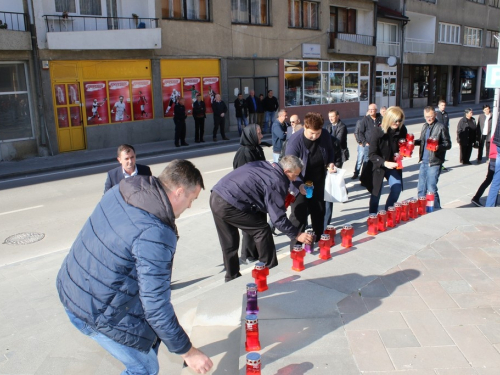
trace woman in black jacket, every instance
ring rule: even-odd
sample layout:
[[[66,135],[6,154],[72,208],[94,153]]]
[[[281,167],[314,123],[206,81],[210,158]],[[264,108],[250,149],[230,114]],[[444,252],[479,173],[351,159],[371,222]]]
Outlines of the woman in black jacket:
[[[262,147],[260,145],[263,137],[260,126],[255,124],[251,124],[242,129],[242,134],[240,140],[240,146],[235,155],[233,162],[233,169],[240,167],[247,163],[257,161],[266,161]],[[248,260],[255,260],[259,259],[255,243],[252,237],[243,232],[242,239],[241,259],[244,263]]]
[[[407,134],[407,130],[403,123],[404,121],[404,111],[399,107],[393,106],[388,109],[383,119],[380,127],[374,127],[369,144],[369,160],[364,168],[360,179],[363,184],[371,194],[369,208],[369,213],[377,213],[383,185],[384,178],[387,179],[390,186],[390,192],[385,205],[385,209],[393,205],[397,201],[402,190],[402,169],[396,169],[398,164],[395,161],[395,154],[399,152],[399,139],[405,139]]]

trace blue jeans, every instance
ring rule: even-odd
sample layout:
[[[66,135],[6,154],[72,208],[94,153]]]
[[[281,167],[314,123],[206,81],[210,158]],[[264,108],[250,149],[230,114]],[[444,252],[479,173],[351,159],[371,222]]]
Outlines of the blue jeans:
[[[239,135],[241,136],[242,132],[242,125],[245,126],[249,125],[248,124],[246,117],[237,117],[237,122]]]
[[[492,182],[490,186],[488,196],[486,202],[486,207],[495,207],[496,205],[497,197],[500,190],[500,146],[496,146],[497,148],[497,154],[495,166],[495,170]],[[493,143],[491,146],[495,146]]]
[[[364,148],[363,146],[358,144],[357,149],[357,158],[354,173],[355,175],[359,175],[363,163],[364,157]]]
[[[386,169],[384,177],[388,180],[390,187],[390,192],[387,200],[385,206],[385,211],[389,207],[394,205],[397,201],[402,190],[402,182],[399,173],[396,169]],[[371,194],[370,198],[369,209],[369,213],[377,213],[379,204],[380,197],[383,189],[383,181],[378,196]]]
[[[328,224],[329,226],[332,217],[333,209],[333,202],[325,201],[325,209],[324,224],[324,228],[325,230]]]
[[[437,185],[441,172],[441,164],[432,166],[429,166],[429,163],[421,162],[419,173],[418,186],[417,188],[419,197],[426,196],[426,192],[430,192],[434,193],[434,209],[441,209]]]
[[[264,124],[264,128],[262,131],[263,133],[267,133],[271,131],[271,127],[272,123],[274,120],[275,112],[273,111],[266,111],[265,114]]]
[[[279,162],[279,158],[281,154],[279,153],[277,153],[273,152],[273,160],[276,164],[277,163]]]
[[[367,146],[364,146],[364,158],[363,162],[366,163],[368,162],[369,156],[369,145],[365,145]]]
[[[159,373],[159,365],[157,355],[158,345],[155,350],[153,348],[147,353],[143,353],[136,349],[120,344],[104,335],[93,328],[66,309],[66,312],[72,324],[82,333],[88,336],[94,340],[114,357],[123,363],[127,367],[120,375],[154,375]]]

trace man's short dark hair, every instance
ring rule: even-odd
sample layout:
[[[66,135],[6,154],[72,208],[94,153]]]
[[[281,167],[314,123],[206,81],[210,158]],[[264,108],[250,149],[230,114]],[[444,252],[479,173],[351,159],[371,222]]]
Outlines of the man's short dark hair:
[[[190,161],[181,159],[176,159],[171,161],[158,177],[159,180],[167,191],[171,191],[179,187],[182,187],[187,190],[192,190],[199,186],[204,189],[203,179],[201,173]]]
[[[267,92],[268,94],[274,90],[268,90]]]
[[[331,110],[328,112],[328,114],[335,113],[338,117],[340,114],[338,110]]]
[[[323,116],[320,113],[310,112],[305,115],[304,122],[304,126],[306,129],[310,129],[316,131],[317,131],[323,128],[324,122]]]
[[[467,116],[467,114],[473,111],[472,108],[466,108],[465,110],[464,108],[464,112]]]
[[[135,154],[135,150],[133,146],[128,144],[123,144],[119,146],[117,150],[117,156],[120,157],[120,156],[123,151],[125,151],[125,153],[130,153],[128,152],[133,151]]]
[[[487,108],[491,109],[490,106],[491,105],[485,104],[484,104],[482,108],[483,109]]]
[[[430,106],[426,106],[424,109],[424,112],[427,113],[431,112],[435,112],[435,111],[434,107]]]
[[[442,99],[443,100],[439,100],[438,105],[442,103],[446,104],[446,101]]]

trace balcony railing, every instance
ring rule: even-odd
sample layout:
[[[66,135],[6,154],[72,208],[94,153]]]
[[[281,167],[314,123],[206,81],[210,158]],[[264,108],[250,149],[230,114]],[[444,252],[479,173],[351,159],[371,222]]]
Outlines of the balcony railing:
[[[72,15],[65,16],[61,15],[44,15],[47,29],[48,32],[84,31],[109,30],[139,29],[150,28],[158,28],[158,18],[139,18],[117,17],[103,17]]]
[[[404,48],[405,52],[414,53],[424,53],[429,54],[434,53],[435,44],[433,41],[423,40],[411,38],[406,38],[405,41]]]
[[[27,14],[14,12],[8,12],[0,11],[0,29],[10,30],[17,31],[28,31],[29,22]]]
[[[393,56],[400,57],[400,43],[398,42],[387,42],[377,41],[377,56],[386,57]]]
[[[334,43],[335,39],[337,39],[365,45],[373,46],[373,42],[374,38],[373,36],[357,34],[344,33],[336,32],[330,32],[330,48],[335,48]]]

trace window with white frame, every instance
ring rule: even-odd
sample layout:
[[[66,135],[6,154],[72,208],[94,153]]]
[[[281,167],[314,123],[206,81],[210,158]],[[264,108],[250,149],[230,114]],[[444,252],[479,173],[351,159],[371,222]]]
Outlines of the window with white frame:
[[[27,79],[27,71],[26,64],[22,62],[10,62],[8,63],[0,63],[0,141],[9,141],[19,139],[33,138],[33,130],[29,100],[29,89]]]
[[[299,0],[288,0],[289,8],[289,27],[296,28],[319,29],[319,4],[318,2]]]
[[[497,31],[487,30],[486,33],[486,37],[485,46],[488,48],[497,48],[499,47],[499,43],[497,38],[499,37],[499,32]]]
[[[231,0],[232,20],[233,23],[247,24],[260,25],[269,25],[269,0]]]
[[[474,2],[480,4],[485,4],[485,0],[469,0],[467,1]]]
[[[162,0],[162,19],[176,19],[204,21],[210,21],[209,12],[209,0]]]
[[[396,24],[392,24],[380,22],[378,22],[377,25],[377,41],[382,42],[393,43],[397,43],[398,41],[398,27]]]
[[[457,44],[457,46],[460,42],[460,27],[461,26],[452,24],[444,23],[439,23],[439,35],[438,40],[440,43],[453,44]]]
[[[55,4],[56,12],[61,12],[73,13],[83,15],[91,15],[102,16],[102,7],[101,0],[55,0]]]
[[[464,43],[463,43],[465,46],[480,47],[482,46],[482,34],[483,30],[478,28],[465,27],[464,30]]]

